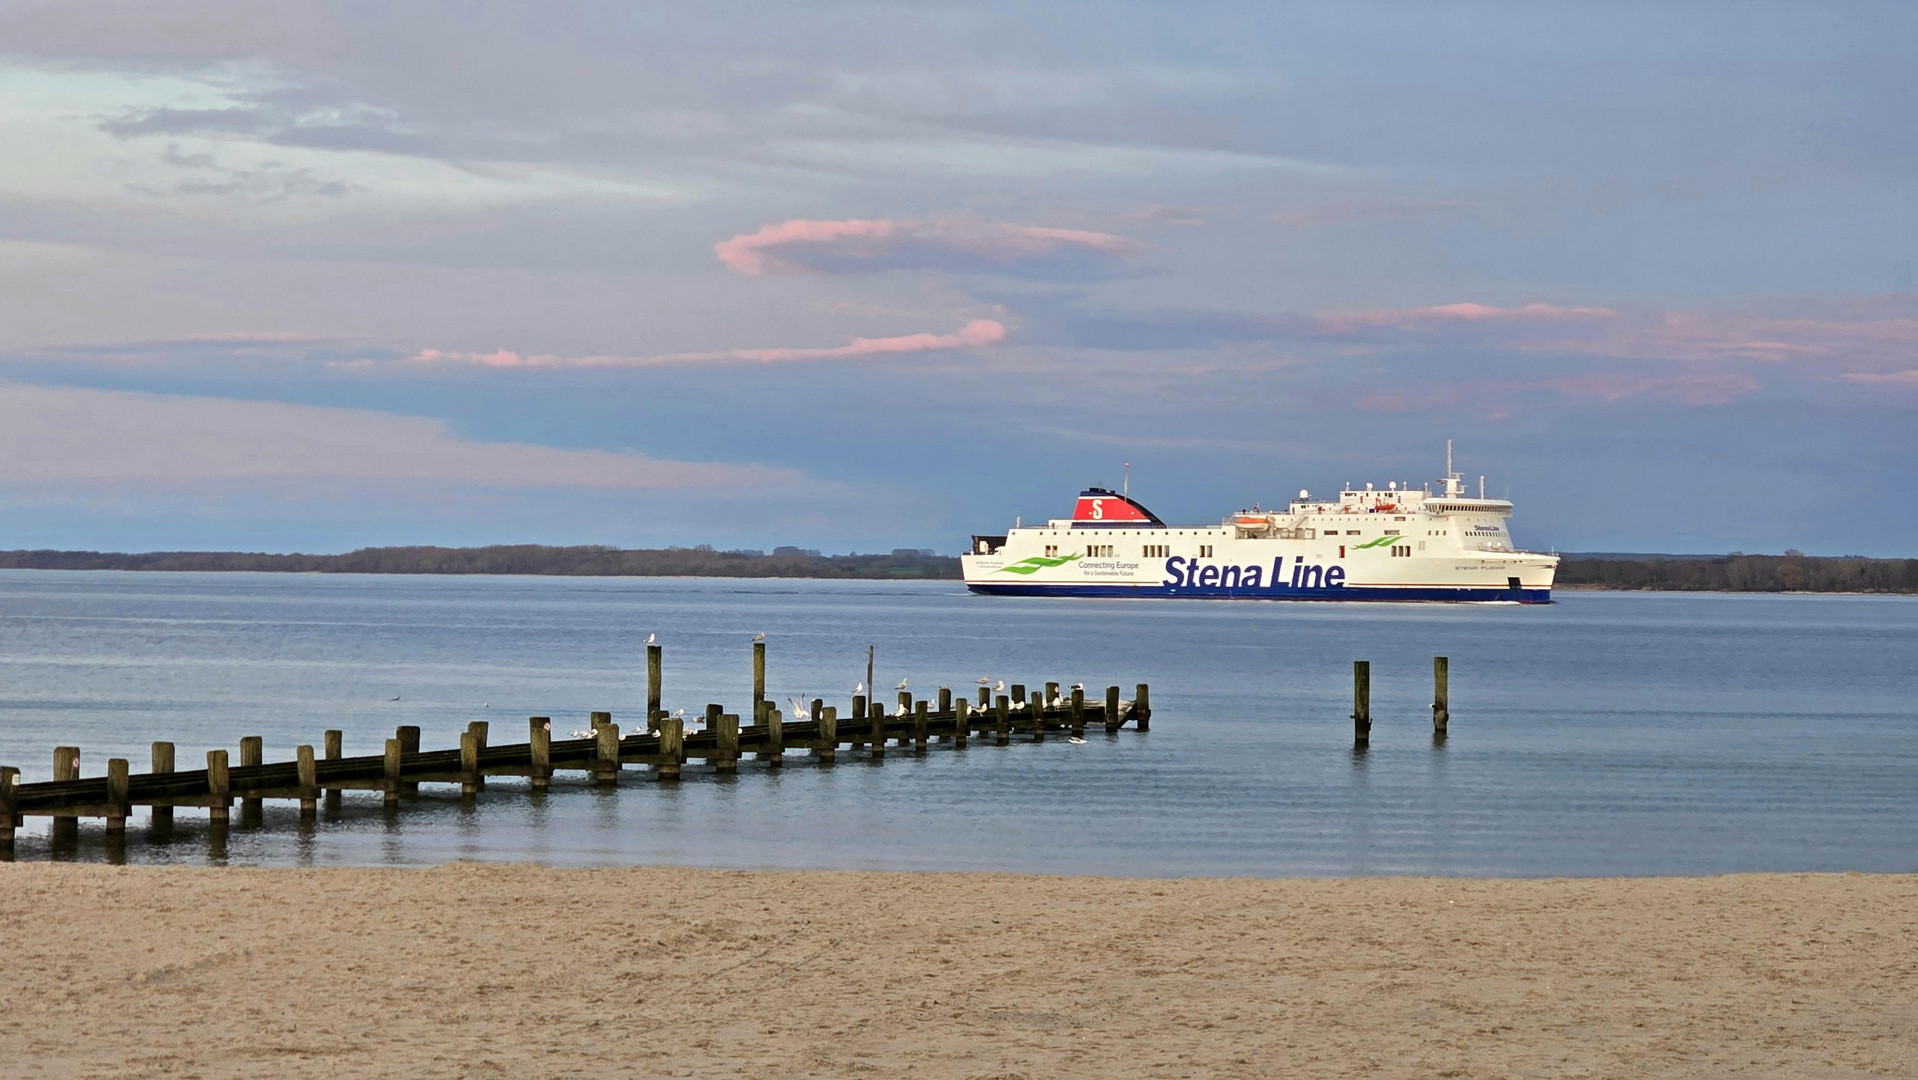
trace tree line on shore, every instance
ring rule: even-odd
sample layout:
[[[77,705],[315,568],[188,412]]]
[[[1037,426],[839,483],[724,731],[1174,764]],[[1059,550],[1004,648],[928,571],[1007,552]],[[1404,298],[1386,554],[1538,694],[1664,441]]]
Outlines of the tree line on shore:
[[[767,578],[914,579],[954,580],[961,577],[959,559],[923,549],[896,549],[886,554],[823,555],[816,550],[782,547],[772,550],[717,550],[709,546],[630,549],[602,546],[495,545],[470,549],[423,546],[368,548],[337,555],[196,552],[110,553],[39,550],[0,552],[0,568],[79,570],[316,572],[321,573],[550,575],[569,576],[698,576]],[[1560,564],[1556,583],[1562,587],[1670,591],[1918,593],[1918,560],[1820,557],[1789,551],[1783,555],[1733,554],[1713,557],[1605,556],[1567,555]]]

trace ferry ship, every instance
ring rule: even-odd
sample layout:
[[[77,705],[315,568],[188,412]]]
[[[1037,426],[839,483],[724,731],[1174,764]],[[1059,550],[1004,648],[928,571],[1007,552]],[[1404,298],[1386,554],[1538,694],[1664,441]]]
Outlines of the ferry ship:
[[[1558,557],[1514,549],[1507,526],[1513,503],[1484,497],[1482,477],[1477,498],[1466,496],[1447,444],[1447,471],[1438,492],[1391,483],[1386,488],[1342,489],[1336,501],[1316,499],[1303,489],[1285,510],[1243,509],[1214,526],[1169,526],[1128,494],[1095,487],[1081,491],[1072,517],[1029,528],[1017,525],[1004,535],[975,535],[961,560],[966,584],[973,592],[1004,595],[1124,597],[1187,597],[1276,600],[1549,603]]]

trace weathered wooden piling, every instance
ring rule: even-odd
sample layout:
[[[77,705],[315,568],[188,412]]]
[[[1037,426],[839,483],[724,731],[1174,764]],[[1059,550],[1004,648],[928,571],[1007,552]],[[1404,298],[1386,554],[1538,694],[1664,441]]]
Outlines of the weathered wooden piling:
[[[79,776],[80,749],[74,746],[55,747],[53,758],[53,778],[56,782],[77,780]],[[77,833],[78,821],[77,815],[69,814],[55,814],[52,824],[55,831]]]
[[[1433,660],[1434,694],[1432,705],[1434,733],[1442,735],[1446,733],[1449,721],[1449,658],[1444,656],[1435,656]]]
[[[12,851],[15,832],[21,821],[17,813],[17,795],[19,780],[19,771],[16,767],[0,766],[0,852]]]
[[[1009,697],[1013,707],[1018,708],[1028,702],[1025,684],[1014,683],[1009,686]]]
[[[483,754],[487,747],[490,726],[489,721],[469,721],[468,731],[474,734],[477,752]],[[476,790],[483,791],[486,786],[485,775],[483,771],[476,768],[475,773]]]
[[[783,713],[769,701],[765,703],[765,719],[764,724],[766,739],[764,748],[756,759],[766,763],[769,768],[782,768],[785,746]]]
[[[328,729],[323,732],[323,751],[325,759],[329,761],[340,760],[343,756],[343,731],[335,729]],[[337,811],[341,804],[341,790],[336,788],[329,788],[324,791],[326,807],[329,812]]]
[[[470,729],[461,733],[459,745],[460,763],[459,767],[461,792],[463,797],[472,797],[479,791],[479,749],[476,734]]]
[[[1069,732],[1074,737],[1083,738],[1085,729],[1084,700],[1084,694],[1083,687],[1076,686],[1072,689],[1069,705]]]
[[[995,697],[992,703],[995,726],[995,743],[1002,746],[1009,744],[1011,727],[1009,697],[1003,694]]]
[[[317,814],[319,792],[314,748],[309,744],[301,744],[296,749],[296,772],[297,776],[299,809],[302,819],[310,819]]]
[[[245,736],[240,741],[240,766],[244,768],[264,765],[263,738],[259,736]],[[262,808],[262,799],[257,797],[244,797],[241,803],[242,816],[256,822]]]
[[[1135,695],[1132,712],[1135,730],[1142,732],[1147,731],[1149,727],[1150,710],[1149,703],[1149,688],[1147,683],[1138,683],[1135,688]]]
[[[970,704],[967,700],[960,698],[954,702],[954,726],[953,735],[955,748],[964,748],[967,744],[970,732]]]
[[[175,771],[176,757],[175,746],[172,742],[156,741],[151,744],[151,772],[156,775],[170,774]],[[171,827],[174,822],[173,806],[169,805],[164,806],[156,805],[151,808],[149,823],[151,829],[163,831]]]
[[[736,773],[739,756],[739,716],[735,714],[716,713],[710,710],[716,707],[709,707],[707,727],[716,732],[716,757],[713,763],[716,772],[724,774]]]
[[[399,741],[402,755],[409,756],[419,754],[421,746],[421,733],[418,725],[401,725],[396,730],[396,736]],[[417,795],[419,785],[415,780],[402,783],[402,792],[409,795]]]
[[[1106,733],[1116,733],[1119,729],[1123,719],[1120,712],[1120,690],[1118,686],[1113,685],[1106,688],[1103,718]]]
[[[832,765],[836,759],[837,735],[837,707],[823,705],[819,698],[813,701],[813,711],[818,723],[818,736],[812,747],[813,754],[821,764]]]
[[[529,778],[531,791],[542,792],[548,790],[552,771],[550,750],[551,738],[551,722],[549,717],[535,716],[529,718]]]
[[[982,711],[990,707],[992,691],[990,686],[981,686],[978,690],[978,704]]]
[[[928,751],[929,733],[929,706],[927,700],[921,699],[915,703],[913,711],[913,744],[916,753],[924,753]]]
[[[857,750],[864,746],[863,738],[859,734],[867,717],[866,696],[856,693],[852,699],[852,703],[848,718],[849,722],[848,732],[852,749]]]
[[[384,748],[382,793],[384,805],[389,809],[396,808],[404,785],[402,778],[402,743],[398,737],[387,739]]]
[[[663,675],[663,647],[657,644],[647,645],[647,704],[648,728],[652,727],[655,715],[662,711]]]
[[[617,784],[621,770],[619,742],[620,738],[619,727],[610,719],[610,713],[593,713],[593,730],[597,739],[592,769],[594,782],[602,786],[611,786]],[[676,725],[683,724],[682,720],[670,717],[660,720],[661,741],[664,742],[666,726],[669,722]]]
[[[106,831],[111,834],[123,834],[126,827],[126,820],[130,813],[128,790],[130,772],[128,760],[124,758],[110,758],[107,767]]]
[[[886,715],[883,705],[875,701],[869,706],[870,738],[868,749],[872,760],[877,761],[884,760],[886,744]]]
[[[1370,718],[1369,713],[1370,687],[1370,668],[1369,661],[1354,661],[1353,669],[1354,683],[1354,710],[1352,714],[1355,743],[1361,745],[1369,743]]]
[[[207,762],[209,823],[217,828],[225,826],[229,820],[231,800],[230,775],[228,752],[223,749],[207,751]]]
[[[681,766],[685,758],[683,718],[667,716],[660,721],[658,736],[659,745],[654,767],[656,779],[660,781],[679,780],[681,773]]]
[[[765,692],[766,678],[766,643],[762,640],[755,640],[752,645],[753,661],[753,707],[755,716],[759,715],[759,703],[766,700]]]

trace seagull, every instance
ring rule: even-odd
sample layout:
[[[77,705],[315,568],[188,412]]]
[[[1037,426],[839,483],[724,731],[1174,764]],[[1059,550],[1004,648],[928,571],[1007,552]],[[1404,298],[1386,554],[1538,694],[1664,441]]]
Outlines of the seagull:
[[[853,695],[862,695],[865,691],[865,685],[862,681],[856,684],[853,690]]]
[[[895,691],[906,691],[908,688],[909,678],[902,678],[895,687]]]
[[[575,739],[592,738],[596,737],[596,733],[589,731],[574,730],[569,732],[569,737]]]
[[[1086,743],[1086,739],[1075,736],[1069,736],[1067,741],[1071,744],[1076,745],[1082,745]]]
[[[649,633],[649,636],[645,640],[644,644],[649,645],[657,644],[657,635],[655,631],[654,633]]]
[[[753,641],[756,643],[763,643],[765,640],[765,634],[762,632],[755,634]]]
[[[1006,684],[1003,680],[999,680],[994,685],[993,689],[994,693],[1004,692],[1006,688]]]
[[[387,700],[396,702],[401,700],[401,696],[397,695]]]
[[[1071,690],[1084,692],[1084,685],[1080,683],[1073,683],[1070,688]]]
[[[990,685],[992,680],[989,676],[981,676],[977,681],[977,685],[984,687]]]
[[[797,721],[810,721],[812,718],[809,705],[801,698],[794,697],[789,699],[793,719]]]
[[[482,707],[484,709],[490,709],[490,702],[483,702]]]

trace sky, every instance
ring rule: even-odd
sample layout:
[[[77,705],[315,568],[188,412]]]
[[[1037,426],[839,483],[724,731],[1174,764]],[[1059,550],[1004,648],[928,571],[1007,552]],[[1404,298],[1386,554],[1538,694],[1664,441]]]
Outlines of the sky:
[[[1067,512],[1079,487],[1121,483],[1164,518],[1190,523],[1347,484],[1435,481],[1450,438],[1469,487],[1515,500],[1514,538],[1530,549],[1918,555],[1918,501],[1910,498],[1918,421],[1918,5],[1666,4],[584,3],[0,0],[0,549],[343,551],[366,545],[523,543],[961,550],[968,535]]]

